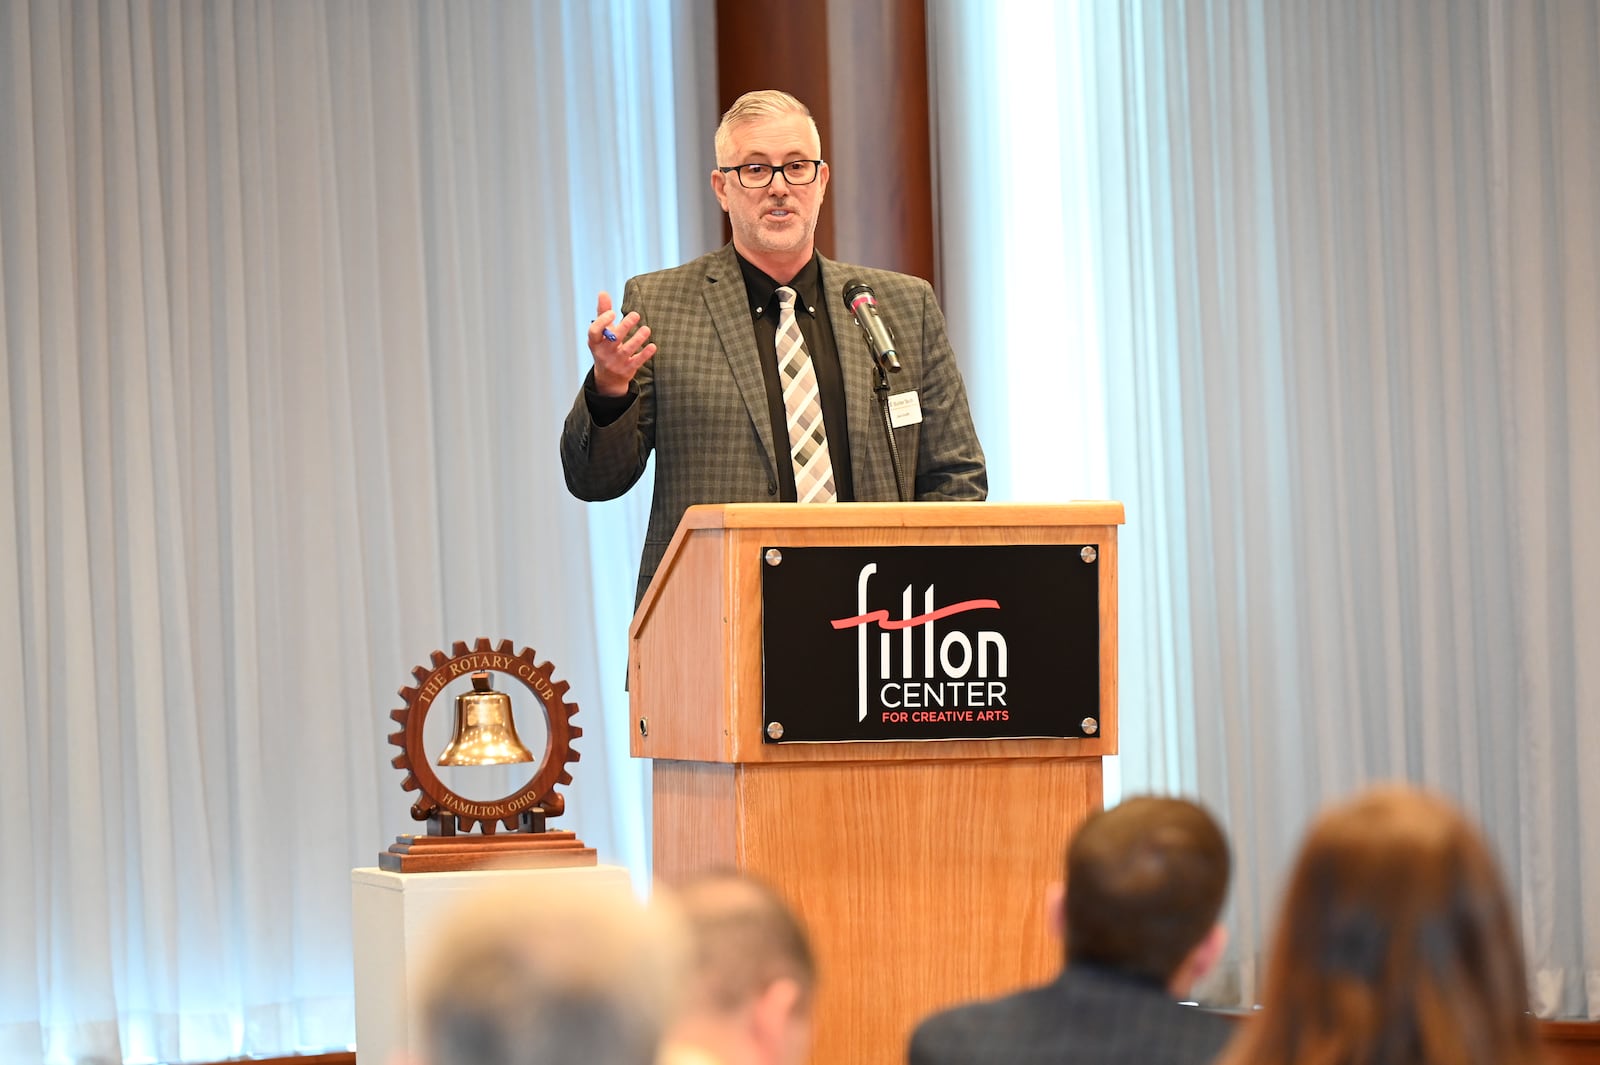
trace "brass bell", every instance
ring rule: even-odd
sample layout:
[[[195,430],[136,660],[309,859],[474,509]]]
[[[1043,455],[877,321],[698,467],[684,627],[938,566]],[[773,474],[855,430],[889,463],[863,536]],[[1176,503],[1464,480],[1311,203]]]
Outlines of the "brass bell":
[[[441,766],[470,765],[493,765],[531,762],[535,759],[516,734],[510,696],[492,688],[490,672],[474,672],[471,678],[473,690],[456,698],[454,735],[436,763]]]

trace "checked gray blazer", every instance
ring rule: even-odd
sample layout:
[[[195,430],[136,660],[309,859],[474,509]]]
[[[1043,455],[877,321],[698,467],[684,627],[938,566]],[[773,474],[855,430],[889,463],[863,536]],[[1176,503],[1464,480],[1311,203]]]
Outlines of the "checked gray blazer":
[[[643,594],[686,508],[699,503],[769,502],[778,496],[777,462],[789,462],[787,441],[774,442],[767,394],[742,274],[731,244],[684,265],[632,278],[625,287],[621,313],[638,312],[659,348],[629,386],[635,400],[617,420],[601,427],[593,421],[585,395],[594,388],[591,371],[566,420],[559,445],[567,486],[576,497],[590,501],[617,498],[637,483],[653,450],[655,457],[654,491],[635,600]],[[903,371],[890,378],[891,395],[916,390],[924,421],[895,430],[902,465],[917,500],[983,500],[988,489],[984,457],[971,421],[965,389],[947,338],[943,316],[927,281],[897,273],[821,259],[822,285],[844,379],[853,485],[858,501],[895,501],[897,491],[874,389],[876,373],[869,349],[842,302],[842,285],[855,276],[874,288],[882,315],[893,328]]]
[[[1175,1002],[1162,987],[1113,971],[1080,963],[1068,967],[1055,982],[996,999],[959,1006],[926,1018],[913,1032],[908,1053],[909,1065],[977,1065],[988,1062],[1027,1065],[1204,1065],[1217,1059],[1234,1030],[1234,1023],[1223,1016]]]

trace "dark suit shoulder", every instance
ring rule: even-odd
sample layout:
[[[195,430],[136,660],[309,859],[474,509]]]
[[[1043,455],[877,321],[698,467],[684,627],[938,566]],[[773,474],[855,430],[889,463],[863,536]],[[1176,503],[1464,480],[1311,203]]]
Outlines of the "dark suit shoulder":
[[[1019,1046],[1034,1040],[1038,1018],[1049,1014],[1054,995],[1051,985],[1027,990],[1003,997],[962,1004],[928,1016],[917,1025],[911,1037],[909,1060],[912,1065],[958,1065],[990,1060],[1003,1048]]]
[[[1161,990],[1116,976],[1078,972],[1050,984],[999,998],[958,1006],[925,1019],[913,1033],[909,1058],[911,1065],[975,1065],[979,1062],[1004,1060],[1013,1065],[1043,1065],[1047,1062],[1074,1065],[1206,1065],[1216,1059],[1234,1029],[1225,1017],[1175,1003]]]

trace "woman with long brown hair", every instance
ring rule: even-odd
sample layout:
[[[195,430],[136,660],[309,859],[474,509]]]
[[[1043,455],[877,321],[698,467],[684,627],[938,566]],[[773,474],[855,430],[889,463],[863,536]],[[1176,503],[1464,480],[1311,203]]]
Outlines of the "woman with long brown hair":
[[[1304,842],[1282,906],[1267,970],[1261,1011],[1244,1023],[1220,1065],[1536,1065],[1542,1058],[1532,1018],[1527,1011],[1527,983],[1519,936],[1501,876],[1484,840],[1453,805],[1435,795],[1405,787],[1382,787],[1322,814]]]

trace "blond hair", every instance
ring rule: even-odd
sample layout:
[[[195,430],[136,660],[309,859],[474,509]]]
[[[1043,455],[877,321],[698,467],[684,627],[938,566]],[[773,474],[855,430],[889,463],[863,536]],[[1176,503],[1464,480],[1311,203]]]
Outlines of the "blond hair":
[[[655,903],[648,909],[637,904],[627,887],[599,892],[562,885],[490,892],[471,901],[437,932],[421,1001],[422,1058],[431,1065],[557,1065],[574,1060],[593,1065],[653,1065],[662,1035],[675,1016],[688,963],[687,934],[675,909]]]
[[[748,92],[740,96],[723,115],[714,137],[714,149],[718,165],[730,165],[736,161],[728,159],[733,129],[750,121],[786,115],[800,115],[808,118],[813,134],[820,140],[815,121],[806,105],[790,94],[779,90],[767,89]]]
[[[689,928],[694,956],[696,993],[691,998],[691,1007],[709,1014],[734,1015],[779,979],[793,980],[804,1000],[809,1000],[816,981],[816,965],[806,932],[797,915],[773,889],[758,880],[730,869],[700,874],[679,887],[675,897]]]

